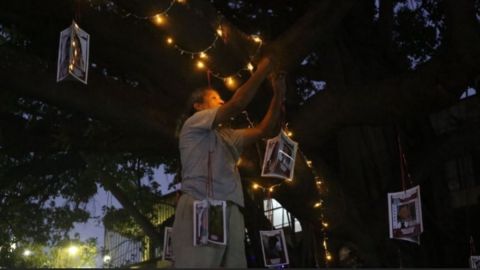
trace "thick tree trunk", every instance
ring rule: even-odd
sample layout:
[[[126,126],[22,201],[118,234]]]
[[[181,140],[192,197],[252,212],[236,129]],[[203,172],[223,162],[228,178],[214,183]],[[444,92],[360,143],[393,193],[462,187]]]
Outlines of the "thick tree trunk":
[[[343,246],[349,242],[353,242],[359,249],[359,255],[365,264],[371,266],[386,266],[386,244],[385,239],[388,235],[388,213],[385,208],[386,198],[386,193],[400,188],[401,181],[398,174],[399,163],[397,159],[398,155],[395,148],[396,137],[392,128],[354,127],[340,130],[337,140],[339,148],[340,175],[337,183],[331,184],[341,186],[344,193],[344,204],[348,206],[343,214],[337,213],[333,219],[331,229],[340,235],[339,239],[346,239],[347,241],[332,243],[337,249]]]

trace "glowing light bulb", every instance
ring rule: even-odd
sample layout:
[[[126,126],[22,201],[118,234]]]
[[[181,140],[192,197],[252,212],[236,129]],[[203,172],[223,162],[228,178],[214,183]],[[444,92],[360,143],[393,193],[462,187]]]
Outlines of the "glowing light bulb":
[[[184,4],[186,1],[184,0],[177,0],[178,3]]]
[[[31,251],[28,249],[26,249],[25,251],[24,249],[23,256],[27,257],[31,255],[32,255],[32,251]]]
[[[286,134],[288,137],[292,137],[293,136],[293,132],[289,131],[287,131]]]
[[[254,183],[252,187],[254,188],[252,189],[256,189],[255,190],[259,188],[260,186],[258,184]]]
[[[322,206],[322,202],[318,202],[314,204],[314,208],[318,208]]]
[[[165,17],[163,15],[159,14],[158,14],[153,17],[154,21],[155,24],[160,25],[161,25],[165,23]]]
[[[287,178],[286,181],[288,182],[292,182],[294,180],[290,178]]]
[[[209,57],[208,56],[205,52],[201,52],[199,55],[199,56],[201,59],[205,59]]]
[[[174,40],[173,42],[173,38],[169,37],[167,37],[166,41],[168,45],[169,43],[169,45],[173,44]]]
[[[198,69],[204,69],[205,68],[205,64],[201,61],[197,61],[196,65]]]
[[[262,41],[260,37],[256,35],[253,35],[252,38],[254,41],[254,42],[258,43],[262,43]]]
[[[247,64],[247,68],[249,71],[253,71],[254,67],[251,63],[249,63]]]
[[[228,88],[230,89],[234,89],[236,86],[236,82],[234,78],[233,77],[229,77],[225,79],[225,83]]]
[[[105,263],[109,263],[111,260],[111,256],[109,255],[105,255],[103,259],[104,264]]]
[[[329,225],[327,222],[324,222],[322,223],[323,227],[327,228]]]
[[[223,35],[223,31],[221,27],[222,26],[218,27],[216,31],[218,36],[222,37]]]
[[[274,191],[274,187],[273,186],[268,189],[270,191],[268,192],[273,192]]]
[[[326,260],[329,261],[331,261],[333,259],[330,253],[329,252],[326,256]]]
[[[308,167],[312,167],[312,161],[311,160],[307,160],[306,162]]]

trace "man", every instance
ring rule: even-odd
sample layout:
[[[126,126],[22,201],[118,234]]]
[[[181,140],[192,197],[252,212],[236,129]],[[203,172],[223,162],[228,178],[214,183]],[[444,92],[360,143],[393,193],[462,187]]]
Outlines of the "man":
[[[182,195],[178,201],[172,233],[174,266],[180,268],[194,267],[199,268],[211,268],[226,267],[247,268],[244,243],[244,220],[239,208],[244,206],[244,202],[240,176],[236,164],[244,147],[269,134],[278,122],[281,107],[286,91],[284,73],[275,74],[271,76],[273,95],[269,108],[261,122],[254,128],[235,130],[228,128],[222,127],[222,123],[241,113],[253,98],[262,82],[273,69],[273,65],[269,58],[263,58],[252,76],[239,88],[228,102],[224,102],[217,92],[212,89],[203,89],[193,93],[191,103],[195,113],[186,120],[180,132],[179,144],[182,166]],[[215,245],[193,246],[193,200],[205,200],[208,194],[211,199],[227,201],[227,245]]]

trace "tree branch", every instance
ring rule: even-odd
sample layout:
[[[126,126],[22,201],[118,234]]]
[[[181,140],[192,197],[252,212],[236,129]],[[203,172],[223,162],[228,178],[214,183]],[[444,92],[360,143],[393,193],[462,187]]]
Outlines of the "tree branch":
[[[451,29],[466,28],[458,32],[450,33],[451,37],[440,54],[427,63],[413,71],[367,85],[349,92],[349,95],[342,95],[329,88],[309,100],[298,113],[291,117],[297,121],[292,122],[292,126],[302,143],[310,146],[323,144],[338,128],[348,125],[374,125],[394,122],[403,119],[431,113],[451,105],[458,101],[459,96],[480,72],[480,36],[476,28],[478,24],[474,19],[472,12],[473,2],[469,0],[463,0],[446,6],[448,6],[450,14],[447,27]]]
[[[157,239],[162,239],[162,235],[157,230],[151,222],[142,214],[139,211],[128,198],[124,192],[115,184],[116,180],[109,175],[103,175],[100,181],[108,191],[110,191],[125,209],[129,212],[132,217],[150,239],[154,240]]]

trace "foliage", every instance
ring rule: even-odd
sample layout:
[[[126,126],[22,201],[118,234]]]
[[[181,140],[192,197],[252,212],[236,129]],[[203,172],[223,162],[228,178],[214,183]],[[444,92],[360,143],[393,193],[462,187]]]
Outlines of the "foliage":
[[[77,238],[71,239],[67,238],[60,240],[57,244],[48,247],[42,244],[20,242],[15,245],[15,249],[11,247],[0,253],[0,265],[4,267],[13,268],[86,268],[96,267],[96,258],[97,254],[96,239],[92,238],[82,241]],[[75,252],[70,251],[68,250],[73,247]]]
[[[260,1],[237,1],[222,0],[220,1],[214,1],[214,5],[233,23],[242,30],[247,33],[254,34],[261,32],[263,36],[269,39],[273,39],[280,34],[283,30],[289,26],[303,14],[308,7],[308,1],[302,1],[284,0],[272,2]]]
[[[54,243],[73,228],[73,222],[86,222],[90,215],[85,209],[89,200],[97,191],[97,184],[105,173],[115,178],[134,202],[151,194],[160,194],[160,186],[153,178],[153,171],[162,161],[162,157],[143,155],[142,160],[135,153],[106,152],[99,143],[99,137],[114,136],[109,126],[78,112],[69,112],[37,100],[18,97],[7,93],[2,93],[1,105],[2,125],[10,128],[0,130],[0,216],[0,239],[6,240],[1,242],[8,246],[8,239],[14,238],[20,241],[35,241],[41,243]],[[143,178],[149,179],[145,184],[139,181]],[[94,146],[87,146],[91,142]]]
[[[97,254],[96,239],[91,238],[83,242],[76,240],[66,240],[60,243],[51,250],[51,258],[50,267],[55,268],[76,268],[95,267],[95,261]],[[79,248],[74,254],[69,250],[73,247]]]
[[[125,209],[106,208],[106,213],[103,219],[103,223],[106,229],[111,230],[117,232],[126,237],[134,239],[141,239],[144,234],[141,228],[135,222]]]
[[[430,59],[436,50],[441,45],[442,39],[442,34],[444,31],[444,16],[440,11],[440,7],[438,1],[422,1],[419,3],[414,0],[415,5],[409,4],[413,1],[403,1],[396,5],[395,9],[396,11],[395,21],[394,40],[399,48],[399,52],[409,59],[411,67],[414,68],[419,64],[423,63]]]

